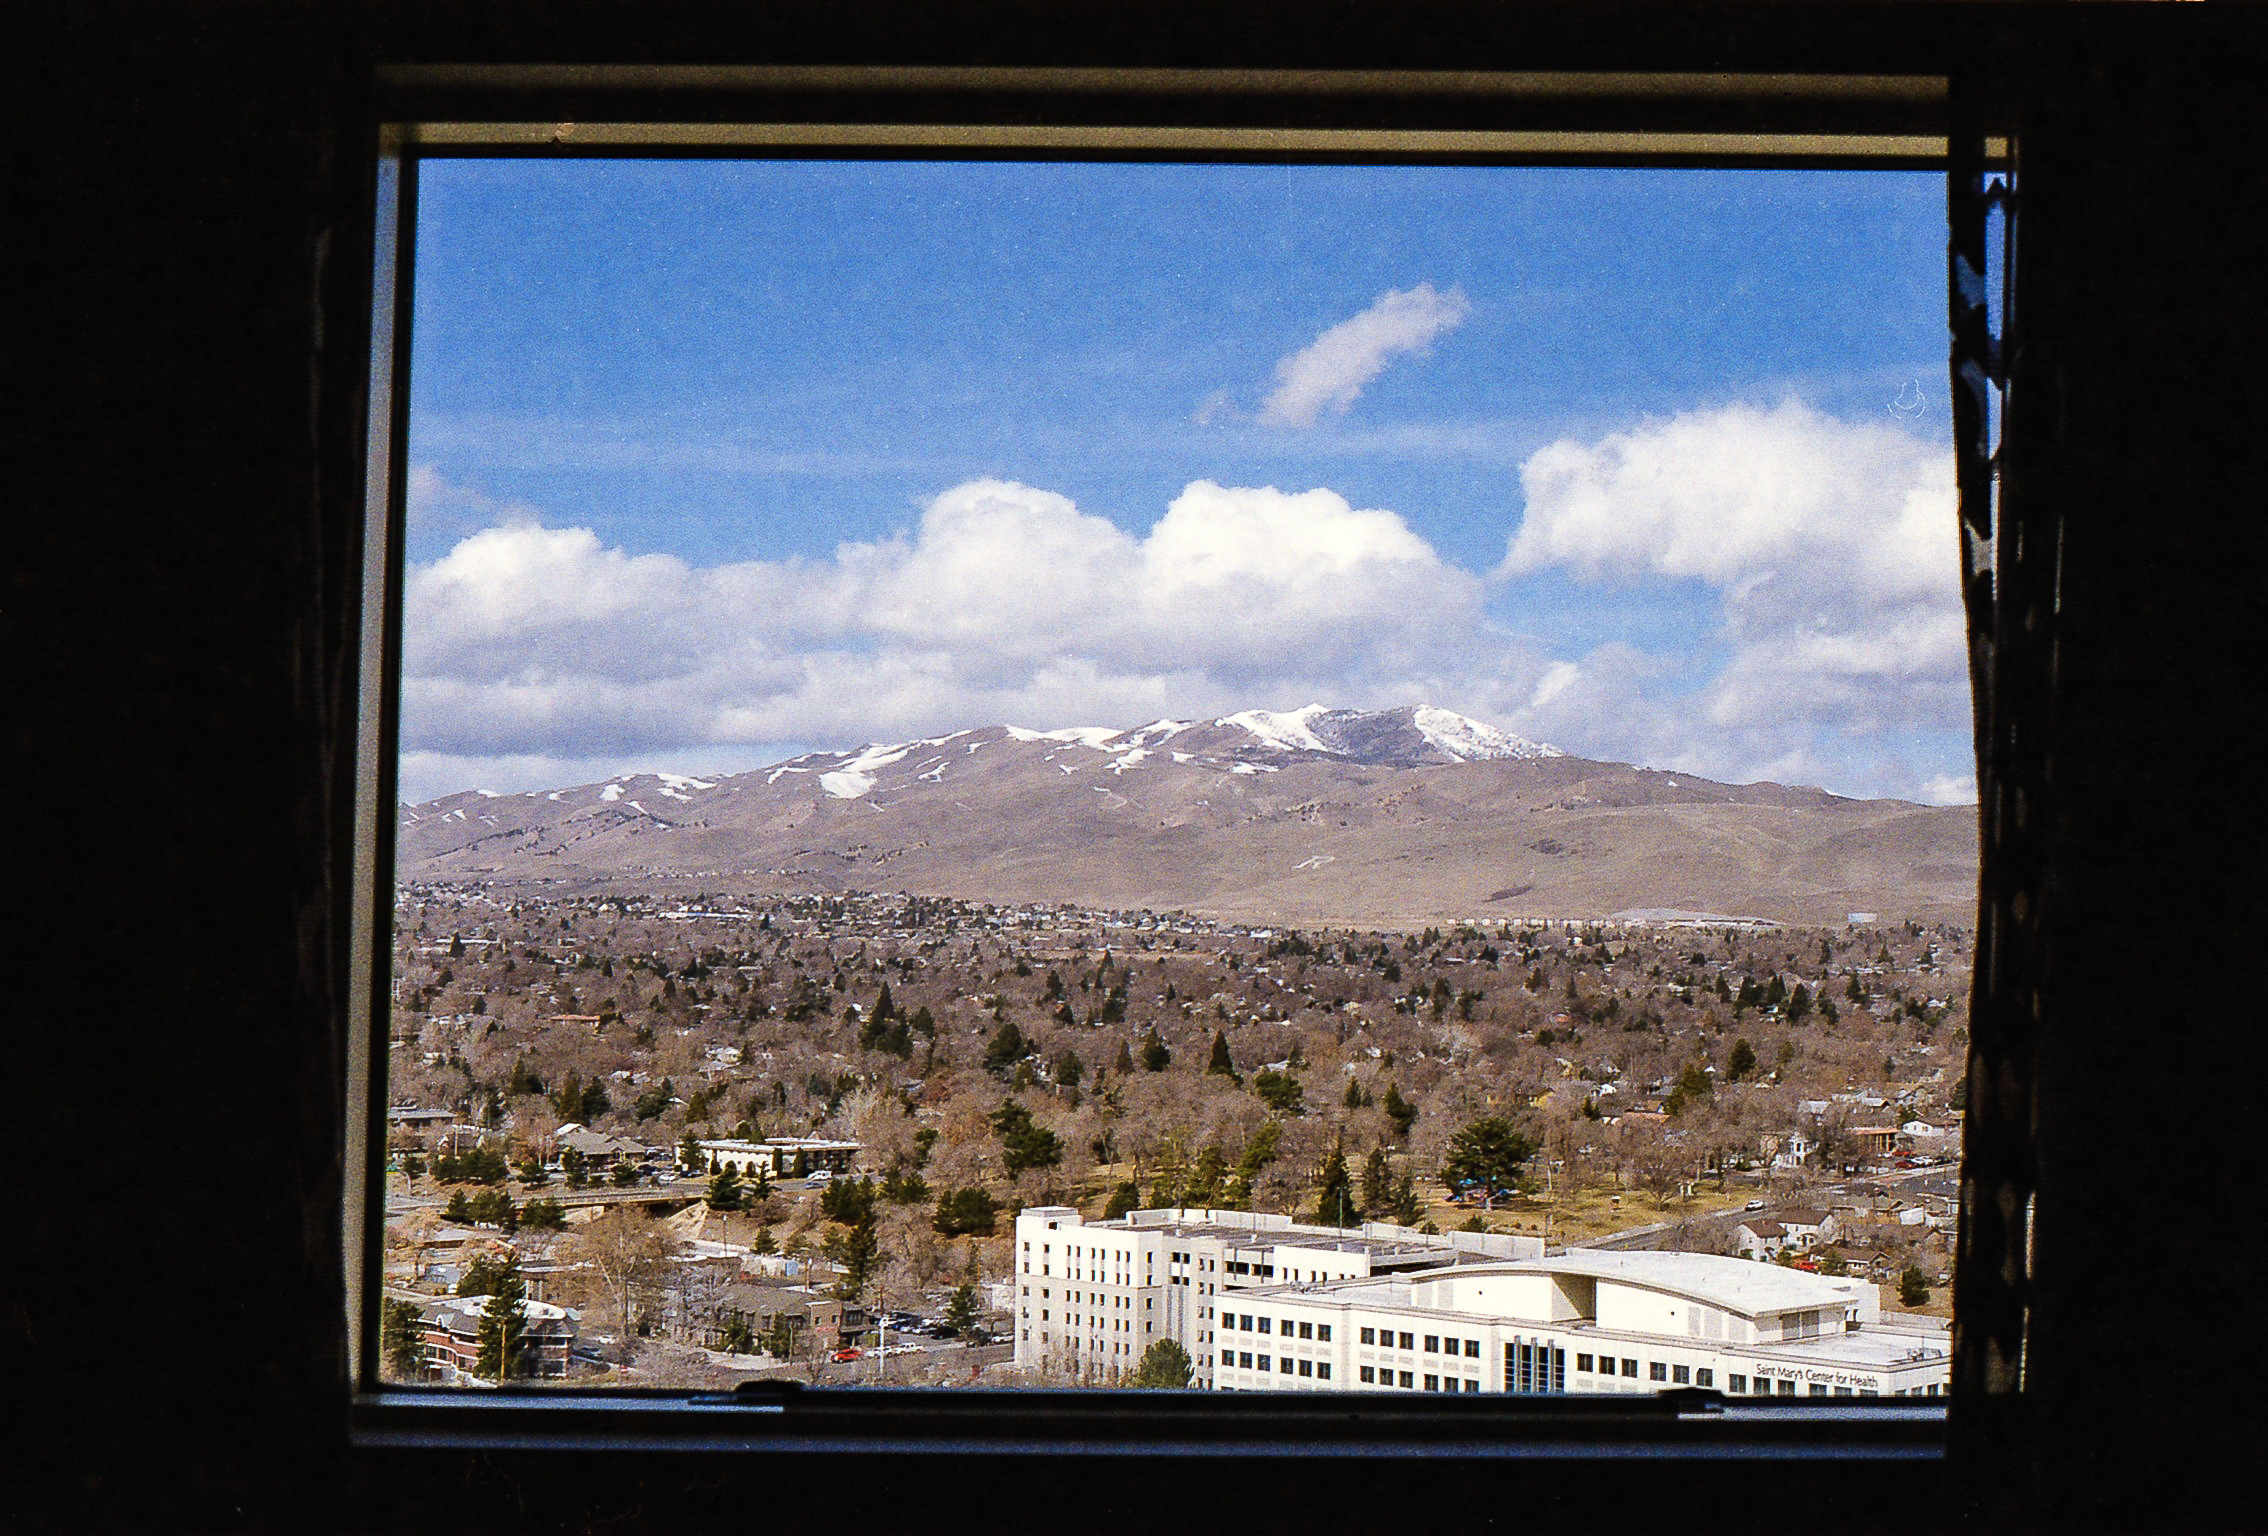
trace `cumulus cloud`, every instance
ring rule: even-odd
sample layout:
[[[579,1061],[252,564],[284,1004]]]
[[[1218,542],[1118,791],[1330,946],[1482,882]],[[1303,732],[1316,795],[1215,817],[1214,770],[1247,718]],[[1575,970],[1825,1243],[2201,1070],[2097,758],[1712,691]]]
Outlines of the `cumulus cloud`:
[[[1280,360],[1275,369],[1276,387],[1259,409],[1258,421],[1266,425],[1311,426],[1324,412],[1343,413],[1396,355],[1425,352],[1434,340],[1464,322],[1472,307],[1460,289],[1439,292],[1428,282],[1414,288],[1386,292],[1362,312],[1327,329],[1303,349]],[[1217,414],[1218,402],[1209,402],[1200,421]]]
[[[1635,759],[1721,776],[1781,778],[1942,800],[1962,787],[1941,765],[1967,734],[1968,693],[1951,450],[1886,425],[1844,423],[1793,400],[1771,408],[1743,405],[1689,412],[1590,442],[1558,441],[1535,453],[1520,471],[1527,504],[1497,577],[1508,581],[1557,568],[1583,583],[1697,583],[1715,596],[1725,659],[1703,679],[1682,668],[1647,686],[1621,651],[1602,651],[1553,674],[1523,716],[1527,726],[1621,741]]]
[[[1334,492],[1190,483],[1143,534],[1131,534],[1049,490],[986,479],[955,486],[928,503],[917,525],[896,539],[841,545],[831,559],[740,562],[710,567],[606,546],[593,531],[525,522],[482,530],[407,573],[404,740],[431,779],[445,758],[506,766],[532,756],[565,763],[733,742],[847,745],[993,722],[1133,724],[1163,715],[1318,697],[1355,704],[1404,703],[1414,696],[1462,697],[1465,680],[1501,675],[1478,576],[1448,564],[1394,512],[1354,507]]]

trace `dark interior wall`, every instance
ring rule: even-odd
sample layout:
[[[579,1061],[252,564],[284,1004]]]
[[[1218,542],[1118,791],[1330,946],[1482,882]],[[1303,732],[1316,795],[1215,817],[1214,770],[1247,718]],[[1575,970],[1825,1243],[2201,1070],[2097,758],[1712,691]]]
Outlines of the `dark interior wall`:
[[[991,1524],[1077,1508],[1086,1530],[1134,1528],[1204,1510],[1242,1527],[1401,1511],[1500,1524],[1588,1525],[1607,1517],[1752,1528],[1762,1502],[1867,1529],[1936,1528],[1969,1510],[2167,1528],[2243,1522],[2263,1351],[2248,1322],[2263,1204],[2255,1107],[2267,1058],[2247,971],[2261,931],[2257,794],[2262,348],[2261,29],[2249,20],[1962,9],[1496,6],[1313,9],[1104,7],[1072,24],[1039,7],[929,8],[890,28],[874,12],[775,24],[709,5],[650,6],[631,29],[609,7],[39,3],[16,12],[5,78],[12,150],[0,245],[10,273],[6,632],[12,1032],[20,1214],[0,1276],[0,1361],[36,1423],[17,1460],[32,1476],[12,1512],[24,1528],[648,1528],[702,1518],[897,1528],[952,1499]],[[2019,425],[2031,429],[2010,498],[2062,539],[2057,667],[2044,802],[2040,1026],[2027,1047],[2037,1125],[2030,1406],[1980,1418],[1981,1481],[1814,1466],[1472,1465],[909,1460],[349,1453],[338,1311],[344,830],[361,398],[334,361],[368,346],[350,304],[366,253],[363,99],[372,58],[701,56],[725,36],[741,58],[1642,67],[2008,67],[2030,107]]]

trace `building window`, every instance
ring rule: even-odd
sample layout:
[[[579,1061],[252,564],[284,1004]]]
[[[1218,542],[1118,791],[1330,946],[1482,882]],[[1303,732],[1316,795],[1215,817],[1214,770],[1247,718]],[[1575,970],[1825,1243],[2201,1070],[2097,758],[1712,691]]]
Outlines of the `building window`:
[[[1243,1369],[1253,1369],[1253,1355],[1249,1352],[1239,1352],[1238,1359],[1238,1366]]]
[[[1438,1336],[1426,1335],[1423,1341],[1423,1351],[1429,1353],[1439,1353],[1439,1341]]]
[[[1466,1358],[1476,1359],[1480,1358],[1480,1341],[1476,1339],[1469,1339],[1464,1342],[1464,1354]]]
[[[1414,1337],[1412,1333],[1402,1331],[1399,1335],[1399,1348],[1404,1351],[1411,1351],[1414,1346]]]
[[[1665,1381],[1667,1377],[1667,1365],[1662,1362],[1648,1362],[1648,1369],[1649,1379],[1655,1381]]]
[[[1376,1341],[1375,1329],[1371,1327],[1361,1327],[1359,1334],[1359,1342],[1364,1345],[1374,1345]]]
[[[1472,1378],[1466,1378],[1463,1383],[1463,1392],[1470,1394],[1477,1394],[1480,1390],[1479,1380]]]
[[[1298,1362],[1298,1374],[1303,1377],[1312,1376],[1313,1372],[1311,1362],[1303,1359]]]
[[[1326,1323],[1316,1325],[1316,1337],[1319,1342],[1329,1342],[1332,1337],[1332,1325]]]
[[[1735,1373],[1728,1376],[1728,1391],[1734,1394],[1744,1394],[1747,1389],[1747,1380],[1744,1374]]]
[[[1332,1368],[1330,1362],[1315,1362],[1315,1373],[1317,1378],[1327,1380],[1331,1378]]]
[[[1429,1373],[1424,1376],[1423,1390],[1430,1392],[1436,1392],[1440,1390],[1440,1379],[1438,1375]]]
[[[1257,1331],[1261,1334],[1266,1335],[1271,1333],[1271,1325],[1272,1321],[1269,1317],[1264,1316],[1257,1318]]]
[[[1366,1384],[1375,1382],[1376,1376],[1375,1369],[1370,1366],[1364,1366],[1359,1369],[1359,1380]]]
[[[1593,1368],[1593,1355],[1585,1353],[1579,1353],[1576,1357],[1576,1370],[1581,1373],[1590,1373]]]
[[[1702,1367],[1695,1371],[1695,1384],[1702,1387],[1711,1387],[1713,1383],[1713,1368]]]
[[[1313,1329],[1311,1324],[1303,1321],[1298,1326],[1298,1336],[1303,1339],[1313,1338]]]
[[[1690,1370],[1688,1366],[1681,1364],[1672,1367],[1671,1376],[1673,1384],[1690,1384]]]
[[[1265,1354],[1257,1356],[1255,1368],[1259,1372],[1266,1373],[1272,1370],[1272,1356]]]
[[[1399,1372],[1399,1386],[1405,1389],[1413,1388],[1414,1382],[1412,1371],[1405,1370]]]

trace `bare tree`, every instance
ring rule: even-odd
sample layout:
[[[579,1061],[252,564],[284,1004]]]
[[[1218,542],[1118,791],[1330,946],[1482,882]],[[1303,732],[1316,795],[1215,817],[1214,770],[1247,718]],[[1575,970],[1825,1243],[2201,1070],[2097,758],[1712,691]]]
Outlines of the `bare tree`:
[[[627,1207],[617,1207],[581,1226],[566,1246],[567,1256],[578,1265],[577,1276],[589,1285],[594,1299],[605,1303],[619,1320],[620,1337],[626,1345],[633,1335],[636,1313],[657,1295],[669,1261],[679,1246],[656,1221]]]

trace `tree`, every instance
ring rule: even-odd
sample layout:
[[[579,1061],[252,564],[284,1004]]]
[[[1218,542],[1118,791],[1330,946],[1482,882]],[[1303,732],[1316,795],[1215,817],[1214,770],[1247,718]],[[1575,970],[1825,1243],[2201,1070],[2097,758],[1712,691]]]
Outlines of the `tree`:
[[[1022,1032],[1013,1020],[1003,1022],[986,1047],[982,1059],[985,1068],[996,1073],[1004,1071],[1027,1057],[1032,1049]]]
[[[1280,1114],[1295,1116],[1304,1113],[1303,1086],[1299,1080],[1288,1073],[1280,1073],[1264,1068],[1254,1078],[1253,1087],[1256,1094],[1273,1110]]]
[[[1156,1073],[1164,1071],[1171,1062],[1171,1052],[1153,1027],[1145,1035],[1140,1056],[1141,1064],[1145,1071]]]
[[[1116,1220],[1137,1209],[1140,1204],[1140,1191],[1133,1180],[1125,1180],[1115,1186],[1103,1212],[1103,1220]]]
[[[1394,1191],[1391,1168],[1382,1147],[1373,1146],[1365,1163],[1362,1182],[1362,1208],[1373,1215],[1384,1214],[1393,1201]]]
[[[1083,1080],[1084,1070],[1080,1057],[1074,1051],[1067,1049],[1058,1054],[1051,1064],[1051,1072],[1056,1082],[1065,1087],[1076,1088]]]
[[[945,1191],[937,1201],[932,1223],[934,1230],[945,1236],[988,1235],[996,1229],[997,1205],[992,1195],[980,1185]]]
[[[688,1128],[683,1134],[677,1150],[677,1162],[681,1172],[690,1175],[697,1175],[706,1170],[707,1156],[700,1144],[700,1139],[692,1129]]]
[[[943,1320],[947,1328],[958,1334],[966,1334],[977,1322],[980,1312],[973,1284],[964,1282],[955,1290],[944,1311]]]
[[[731,1211],[740,1209],[742,1204],[742,1187],[735,1165],[725,1162],[711,1180],[705,1198],[710,1209],[718,1211]]]
[[[1008,1173],[1015,1174],[1027,1168],[1052,1167],[1060,1164],[1062,1152],[1060,1139],[1052,1132],[1036,1125],[1027,1109],[1011,1099],[989,1118],[1000,1138],[1003,1150],[1003,1166]]]
[[[1350,1077],[1342,1101],[1345,1107],[1351,1110],[1363,1107],[1364,1100],[1362,1087],[1357,1079]]]
[[[617,1188],[632,1188],[639,1182],[639,1166],[627,1158],[617,1158],[610,1171],[608,1181],[611,1186]]]
[[[631,1207],[617,1207],[580,1227],[566,1243],[566,1256],[597,1298],[615,1314],[621,1339],[631,1338],[637,1310],[656,1292],[675,1245],[663,1227]]]
[[[498,1382],[531,1374],[534,1366],[533,1352],[526,1346],[526,1290],[515,1259],[505,1261],[494,1278],[475,1337],[477,1350],[474,1374]]]
[[[538,1199],[530,1202],[519,1211],[519,1225],[529,1230],[542,1231],[554,1231],[562,1229],[565,1223],[565,1206],[555,1199]]]
[[[1397,1223],[1406,1226],[1414,1226],[1423,1216],[1423,1204],[1416,1190],[1413,1173],[1405,1170],[1401,1177],[1395,1196],[1391,1213]]]
[[[1128,1385],[1138,1388],[1180,1389],[1189,1387],[1193,1379],[1194,1369],[1186,1350],[1172,1338],[1156,1340],[1145,1352],[1128,1380]]]
[[[1898,1298],[1901,1304],[1910,1308],[1916,1308],[1926,1304],[1930,1298],[1930,1289],[1925,1275],[1918,1266],[1908,1265],[1903,1270],[1899,1278]]]
[[[1727,1081],[1739,1081],[1755,1070],[1757,1063],[1756,1053],[1748,1040],[1744,1037],[1735,1039],[1727,1064]]]
[[[1134,1069],[1134,1061],[1130,1045],[1126,1042],[1122,1041],[1112,1069],[1121,1077],[1131,1076]]]
[[[1315,1220],[1318,1224],[1344,1228],[1359,1225],[1361,1219],[1342,1145],[1336,1141],[1319,1178]]]
[[[842,1271],[837,1283],[838,1295],[846,1302],[855,1302],[861,1297],[880,1264],[881,1252],[876,1220],[870,1208],[864,1218],[852,1224],[842,1241],[838,1258]]]
[[[1535,1144],[1503,1117],[1489,1117],[1471,1122],[1452,1137],[1442,1167],[1442,1179],[1453,1188],[1478,1187],[1489,1196],[1515,1189],[1521,1169],[1534,1154]]]
[[[1224,1032],[1217,1030],[1212,1044],[1210,1058],[1206,1069],[1207,1075],[1218,1075],[1227,1077],[1241,1085],[1242,1079],[1234,1067]]]
[[[442,1210],[444,1220],[460,1223],[470,1223],[473,1219],[468,1196],[462,1188],[453,1190]]]
[[[389,1369],[398,1380],[417,1380],[423,1377],[425,1362],[421,1314],[417,1303],[405,1300],[388,1299],[385,1303],[381,1323],[381,1347]]]
[[[1389,1083],[1386,1095],[1380,1106],[1395,1128],[1398,1140],[1406,1140],[1419,1115],[1417,1107],[1401,1095],[1396,1084]]]

